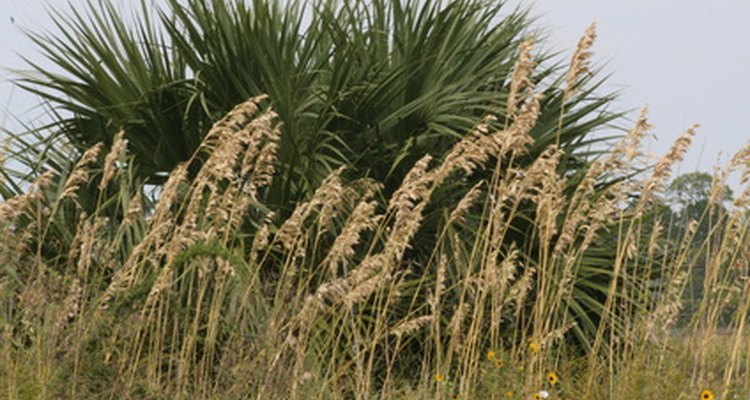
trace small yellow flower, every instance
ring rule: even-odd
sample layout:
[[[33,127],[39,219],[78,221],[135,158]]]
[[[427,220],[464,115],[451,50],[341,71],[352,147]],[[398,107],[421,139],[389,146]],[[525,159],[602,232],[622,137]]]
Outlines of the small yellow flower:
[[[700,400],[714,400],[715,398],[714,394],[711,390],[705,389],[707,390],[703,390],[700,394]]]
[[[493,351],[488,351],[486,355],[487,359],[490,361],[494,361],[496,356],[496,353]]]
[[[504,393],[504,397],[509,399],[514,397],[515,393],[511,390],[509,390]]]
[[[552,384],[553,386],[559,382],[559,377],[556,373],[552,372],[547,375],[547,379],[551,386]]]
[[[532,354],[534,354],[538,353],[541,348],[541,347],[539,344],[539,343],[532,339],[529,343],[529,349]]]
[[[497,368],[501,368],[505,365],[504,364],[503,360],[499,359],[498,359],[496,360],[495,361],[495,365]]]
[[[436,373],[434,376],[435,381],[439,383],[443,382],[445,381],[445,377],[441,374],[440,373]]]

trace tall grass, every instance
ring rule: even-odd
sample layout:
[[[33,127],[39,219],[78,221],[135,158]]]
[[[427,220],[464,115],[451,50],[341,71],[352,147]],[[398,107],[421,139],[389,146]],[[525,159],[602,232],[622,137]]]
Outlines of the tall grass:
[[[212,398],[301,399],[440,398],[527,399],[547,393],[554,399],[696,398],[705,389],[724,399],[750,395],[750,342],[746,326],[750,308],[750,186],[750,146],[742,150],[716,175],[708,215],[713,215],[707,239],[696,244],[693,221],[681,240],[668,240],[665,221],[653,210],[673,165],[681,160],[695,130],[691,127],[663,158],[641,175],[640,141],[649,128],[645,109],[632,129],[605,157],[594,160],[582,178],[558,173],[563,152],[553,143],[527,168],[514,167],[513,160],[526,156],[539,112],[539,98],[527,79],[531,65],[519,63],[514,74],[515,90],[504,129],[492,129],[492,115],[480,121],[448,153],[436,160],[427,154],[414,164],[395,192],[385,199],[379,182],[366,179],[348,180],[344,168],[337,169],[283,221],[261,199],[272,181],[282,123],[262,95],[240,104],[213,126],[191,160],[177,166],[150,205],[145,185],[133,177],[125,132],[106,153],[100,144],[87,151],[66,176],[42,174],[27,192],[0,204],[0,330],[0,392],[7,398]],[[423,263],[409,252],[434,194],[449,183],[479,172],[488,172],[459,202],[441,210],[434,248]],[[704,268],[703,296],[692,314],[682,313],[684,294],[694,268]],[[744,191],[727,208],[719,191],[729,173],[740,173]],[[601,246],[615,248],[610,268],[600,271],[586,263],[602,254]],[[572,77],[586,72],[587,42],[581,41]],[[517,230],[517,218],[527,218],[523,242],[505,240]],[[193,159],[201,160],[199,172],[188,174]]]

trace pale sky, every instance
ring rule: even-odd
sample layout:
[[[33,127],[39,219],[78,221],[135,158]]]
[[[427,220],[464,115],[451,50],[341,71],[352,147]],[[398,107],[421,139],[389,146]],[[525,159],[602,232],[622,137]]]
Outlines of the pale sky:
[[[656,139],[650,150],[662,155],[675,139],[693,122],[701,125],[694,139],[692,148],[677,172],[690,172],[697,169],[710,172],[721,152],[725,161],[750,140],[750,125],[745,118],[750,116],[750,0],[542,0],[530,1],[512,0],[509,4],[530,6],[532,15],[538,17],[537,25],[548,32],[548,47],[566,52],[566,57],[572,52],[579,38],[592,21],[597,21],[598,38],[594,46],[594,64],[604,66],[604,72],[611,74],[608,88],[622,92],[617,107],[626,110],[634,109],[633,119],[642,105],[648,105]],[[736,177],[729,181],[736,187]]]
[[[642,105],[648,104],[657,140],[652,143],[651,150],[663,154],[674,139],[693,123],[701,124],[692,149],[678,172],[689,172],[697,169],[710,171],[721,152],[725,160],[750,140],[750,126],[746,117],[750,116],[750,17],[750,0],[535,0],[509,0],[510,7],[519,4],[531,7],[532,15],[538,17],[536,27],[543,28],[548,34],[546,49],[562,51],[567,57],[588,25],[595,20],[598,25],[598,37],[594,49],[594,64],[605,68],[603,72],[611,75],[605,90],[619,90],[622,94],[616,105],[620,110],[633,110],[633,118]],[[50,30],[55,28],[45,10],[45,3],[66,9],[68,3],[81,8],[86,0],[0,0],[0,67],[15,69],[25,67],[18,54],[39,60],[39,55],[20,29]],[[13,75],[4,69],[0,71],[0,128],[17,129],[15,118],[28,123],[44,113],[33,107],[38,104],[35,98],[18,90],[9,82]],[[136,0],[111,0],[120,5],[138,7]]]

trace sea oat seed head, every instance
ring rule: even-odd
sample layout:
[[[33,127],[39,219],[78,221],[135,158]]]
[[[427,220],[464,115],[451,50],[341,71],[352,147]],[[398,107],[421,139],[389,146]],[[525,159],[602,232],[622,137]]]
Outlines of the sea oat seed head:
[[[114,176],[116,169],[116,163],[122,156],[126,148],[125,131],[121,131],[116,135],[114,143],[108,154],[106,155],[104,165],[103,175],[99,185],[99,189],[103,190]]]
[[[573,96],[577,90],[577,86],[582,76],[586,74],[590,73],[590,59],[592,55],[591,49],[596,38],[596,22],[593,22],[586,30],[584,35],[579,41],[576,49],[572,57],[566,80],[565,94],[567,99]]]
[[[530,36],[522,42],[519,48],[517,61],[513,69],[507,103],[506,110],[506,122],[512,120],[517,113],[518,104],[523,104],[527,98],[533,95],[534,88],[534,84],[531,78],[536,64],[531,53],[535,42],[535,36]]]

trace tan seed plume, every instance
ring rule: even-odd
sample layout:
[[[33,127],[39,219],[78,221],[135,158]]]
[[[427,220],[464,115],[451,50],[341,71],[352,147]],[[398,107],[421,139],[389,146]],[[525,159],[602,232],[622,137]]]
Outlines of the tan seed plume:
[[[656,193],[662,189],[665,182],[671,174],[672,166],[682,160],[690,145],[695,132],[699,125],[695,124],[688,128],[684,134],[678,138],[665,156],[660,159],[654,167],[651,176],[644,185],[642,194],[638,209],[638,213],[642,212],[642,207],[653,199]]]
[[[299,203],[290,217],[286,219],[279,228],[274,239],[282,244],[286,250],[290,250],[296,247],[304,231],[304,223],[310,215],[322,205],[329,201],[336,201],[339,197],[339,193],[343,190],[343,186],[340,175],[344,170],[343,166],[334,171],[326,177],[308,202]]]
[[[77,192],[83,184],[87,183],[88,181],[91,170],[91,164],[95,163],[99,154],[103,147],[103,143],[99,143],[86,150],[71,172],[64,185],[60,200],[70,197],[75,198]]]
[[[413,319],[405,321],[396,326],[390,330],[390,334],[398,337],[402,337],[411,333],[418,330],[429,323],[434,319],[431,315],[425,316],[417,317]]]
[[[138,190],[131,200],[122,223],[125,227],[130,225],[143,216],[142,191]]]
[[[258,265],[260,262],[260,254],[262,250],[266,249],[269,243],[270,231],[270,227],[272,224],[275,214],[273,211],[265,217],[263,222],[259,229],[256,232],[251,247],[251,257],[252,265]]]
[[[99,185],[99,189],[102,190],[107,187],[108,184],[114,176],[117,167],[116,163],[124,154],[126,147],[125,132],[121,131],[116,136],[113,146],[105,158],[104,165],[103,175]]]
[[[459,203],[456,207],[452,212],[449,218],[449,224],[457,222],[462,222],[465,215],[471,207],[482,192],[481,187],[484,182],[480,181],[479,183],[475,184],[459,202]]]
[[[592,54],[591,50],[596,38],[596,22],[593,22],[586,30],[584,35],[579,41],[576,49],[572,57],[566,80],[565,97],[569,98],[575,95],[578,90],[578,85],[581,78],[585,75],[590,73],[590,61]]]
[[[746,184],[750,182],[750,142],[749,142],[733,156],[730,165],[730,170],[737,170],[741,171],[741,175],[739,183],[742,185]]]
[[[506,125],[515,118],[518,111],[518,105],[524,103],[527,98],[533,95],[534,88],[534,84],[531,78],[536,64],[531,53],[535,43],[535,37],[531,36],[522,42],[519,48],[517,60],[512,72],[507,104],[506,109]]]
[[[750,208],[750,142],[733,156],[730,165],[730,171],[740,170],[740,185],[745,185],[744,190],[736,196],[733,202],[733,206],[739,208]]]
[[[375,229],[381,222],[384,216],[375,214],[377,207],[377,202],[363,200],[357,206],[347,220],[342,231],[336,238],[323,263],[328,263],[332,276],[335,277],[339,268],[343,261],[355,255],[354,248],[359,241],[363,232]]]
[[[607,196],[595,196],[595,184],[606,175],[615,178],[626,174],[635,159],[640,156],[640,144],[646,132],[652,127],[647,118],[648,109],[645,105],[641,110],[634,127],[630,129],[627,135],[617,142],[609,154],[593,161],[569,201],[568,211],[558,239],[553,252],[554,256],[561,256],[565,249],[574,242],[581,230],[588,231],[595,231],[599,225],[593,221],[606,221],[607,210],[613,210],[609,206]],[[615,185],[609,188],[612,194],[624,185]],[[590,213],[599,213],[599,219],[592,217]],[[593,238],[592,234],[588,234],[588,238]]]
[[[164,186],[164,188],[152,217],[149,222],[150,227],[153,228],[167,219],[171,212],[174,204],[178,201],[179,189],[187,180],[187,163],[181,163],[171,172]]]

